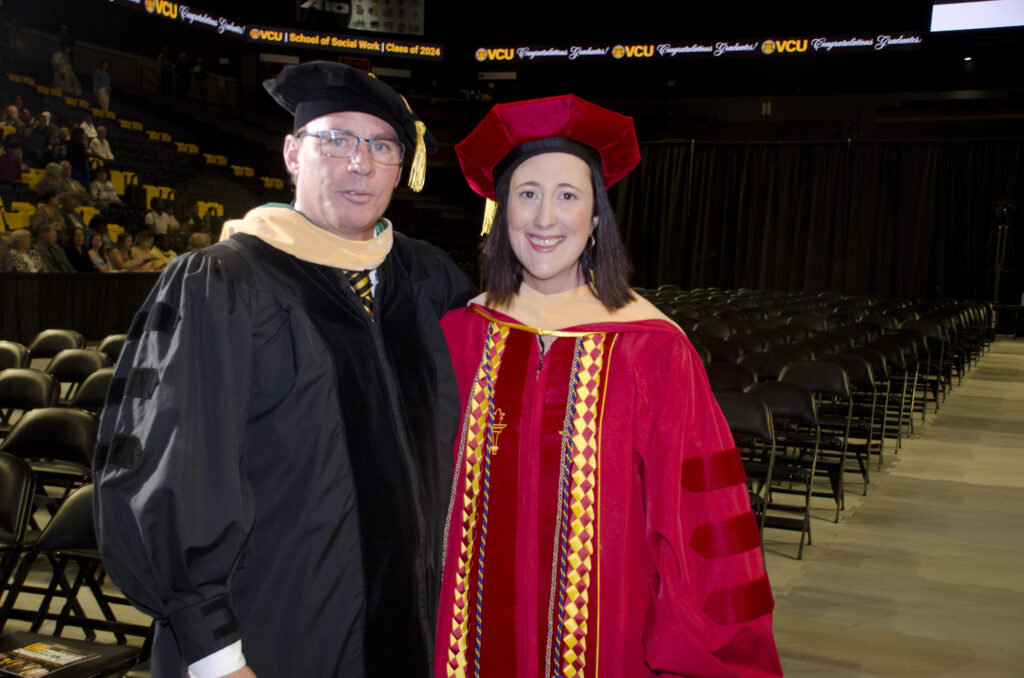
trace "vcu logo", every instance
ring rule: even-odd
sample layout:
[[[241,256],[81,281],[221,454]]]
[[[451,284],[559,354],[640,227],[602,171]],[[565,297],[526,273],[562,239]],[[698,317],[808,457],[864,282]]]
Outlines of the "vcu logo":
[[[155,13],[168,18],[175,19],[178,17],[178,4],[167,0],[145,0],[145,8],[148,13]]]
[[[284,35],[282,31],[269,30],[253,28],[250,31],[250,37],[255,40],[263,40],[277,42],[283,41]]]
[[[654,45],[615,45],[612,49],[612,55],[614,59],[629,58],[648,58],[654,56]]]
[[[475,57],[477,61],[481,62],[489,60],[508,61],[514,59],[514,50],[511,48],[478,48],[475,52]]]
[[[785,40],[766,40],[762,43],[761,50],[765,55],[777,52],[781,53],[806,52],[808,47],[808,39],[799,40],[793,39]]]

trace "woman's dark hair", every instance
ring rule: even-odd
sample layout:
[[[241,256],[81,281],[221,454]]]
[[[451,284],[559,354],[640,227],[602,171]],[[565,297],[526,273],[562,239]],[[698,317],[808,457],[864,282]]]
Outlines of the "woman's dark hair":
[[[590,169],[592,187],[594,194],[594,216],[598,216],[598,224],[594,232],[595,246],[587,245],[579,259],[591,292],[610,311],[620,309],[635,297],[627,281],[632,268],[618,232],[616,221],[603,182],[602,168],[584,159]],[[480,257],[487,305],[506,306],[518,292],[522,281],[522,267],[511,247],[508,230],[507,209],[513,167],[506,170],[496,187],[497,209],[491,229],[482,244]]]
[[[46,190],[41,193],[38,201],[42,204],[46,204],[54,197],[58,195],[56,190]]]

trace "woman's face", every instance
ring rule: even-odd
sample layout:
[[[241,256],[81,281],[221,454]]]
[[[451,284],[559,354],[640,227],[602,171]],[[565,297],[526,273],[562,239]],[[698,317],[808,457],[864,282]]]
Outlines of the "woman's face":
[[[133,245],[133,238],[130,236],[126,236],[118,242],[122,247],[122,249],[126,250],[130,250]]]
[[[15,245],[16,249],[22,252],[28,251],[30,246],[30,238],[24,237],[17,237],[15,240]]]
[[[73,232],[72,241],[75,247],[79,247],[83,245],[85,240],[85,236],[84,231],[80,229],[77,229]]]
[[[102,236],[97,233],[92,236],[90,243],[90,249],[98,250],[102,247],[103,241]]]
[[[507,211],[510,244],[522,267],[523,281],[536,291],[546,294],[568,291],[586,283],[578,261],[597,222],[594,212],[594,200],[590,168],[580,157],[566,153],[545,153],[528,158],[513,171],[510,183]]]

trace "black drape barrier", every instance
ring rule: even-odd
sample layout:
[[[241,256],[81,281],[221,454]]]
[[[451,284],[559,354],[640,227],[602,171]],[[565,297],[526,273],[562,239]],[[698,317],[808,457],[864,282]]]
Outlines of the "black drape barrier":
[[[109,334],[126,333],[136,312],[141,306],[158,278],[158,273],[79,274],[21,274],[10,273],[0,275],[0,339],[12,340],[27,344],[40,330],[52,328],[72,329],[81,332],[87,340],[98,340]]]
[[[1002,198],[1019,204],[1024,194],[1024,139],[947,141],[858,141],[794,143],[734,143],[688,142],[643,144],[641,165],[614,190],[617,217],[635,267],[634,284],[649,287],[672,282],[686,288],[714,286],[795,291],[833,290],[848,293],[919,297],[948,296],[992,299],[993,246],[989,243],[996,226],[995,207]],[[1003,276],[1001,301],[1019,304],[1022,279],[1018,273]]]

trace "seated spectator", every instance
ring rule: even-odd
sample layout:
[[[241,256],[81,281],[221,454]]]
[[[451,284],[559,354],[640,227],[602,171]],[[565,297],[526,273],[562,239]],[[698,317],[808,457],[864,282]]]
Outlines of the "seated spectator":
[[[200,232],[195,232],[188,238],[188,251],[194,251],[209,247],[212,243],[210,235],[208,233]]]
[[[108,161],[114,160],[114,156],[111,150],[109,142],[106,135],[106,129],[103,125],[96,128],[97,136],[90,140],[88,150],[89,155],[95,156]]]
[[[96,99],[101,109],[105,111],[109,110],[111,87],[112,83],[109,71],[109,61],[103,60],[93,72],[92,77],[93,90]]]
[[[133,259],[140,261],[148,259],[149,265],[146,270],[153,271],[162,270],[152,251],[154,244],[154,238],[153,234],[146,230],[142,230],[135,234],[135,240],[134,245],[131,249]]]
[[[134,272],[151,271],[150,261],[151,257],[147,250],[143,252],[134,247],[134,238],[126,231],[118,236],[116,246],[109,253],[109,260],[114,271]],[[140,254],[139,259],[135,257],[136,253]]]
[[[68,260],[76,271],[82,273],[90,273],[97,272],[85,244],[86,236],[84,228],[76,228],[72,232],[69,244],[64,249],[66,255]]]
[[[66,224],[63,212],[60,206],[60,197],[54,190],[47,190],[41,194],[37,208],[30,221],[30,225],[35,237],[39,239],[42,228],[52,228],[56,230],[58,239],[62,240],[67,239],[62,237]]]
[[[111,272],[112,269],[107,251],[104,245],[103,235],[95,231],[91,238],[88,251],[88,255],[95,271],[103,273]],[[94,217],[93,222],[99,217]]]
[[[163,270],[172,260],[178,256],[171,246],[170,237],[168,234],[155,235],[153,247],[151,249],[151,254],[153,258],[153,266],[154,270]]]
[[[185,220],[181,224],[181,230],[183,234],[198,232],[203,230],[203,223],[199,213],[199,206],[198,202],[193,200],[188,203],[186,210]]]
[[[61,201],[61,211],[65,224],[64,233],[71,235],[76,228],[80,228],[91,234],[84,221],[77,211],[79,205],[79,201],[75,194],[66,194]]]
[[[13,134],[3,140],[2,151],[2,155],[0,155],[0,184],[9,184],[20,183],[22,180],[22,171],[28,169],[22,160],[22,150],[18,139]]]
[[[66,255],[64,249],[57,244],[57,233],[55,228],[48,226],[42,226],[38,232],[36,249],[44,266],[43,272],[54,273],[72,273],[76,272]]]
[[[71,167],[71,175],[75,180],[84,185],[90,183],[91,171],[87,150],[87,141],[85,137],[85,131],[80,127],[75,127],[71,132],[71,137],[67,147],[67,157],[66,162],[70,163]]]
[[[5,107],[2,112],[2,121],[19,129],[25,128],[31,123],[32,117],[29,111],[24,106],[23,98],[18,94],[14,99],[13,103]]]
[[[88,193],[84,187],[73,175],[73,170],[71,164],[67,159],[60,163],[62,180],[63,193],[73,193],[80,202],[86,202],[88,199]]]
[[[4,231],[0,233],[0,273],[7,273],[13,271],[13,257],[11,253],[12,242],[11,233]]]
[[[24,131],[22,135],[23,160],[33,166],[44,166],[44,153],[47,146],[49,126],[41,114],[34,117],[30,124]]]
[[[89,225],[90,229],[101,236],[103,243],[103,248],[104,252],[108,252],[115,247],[114,243],[111,238],[108,232],[108,218],[101,214],[94,216]]]
[[[165,201],[158,197],[153,197],[150,204],[151,210],[145,215],[144,224],[150,233],[154,235],[165,233],[175,234],[180,230],[180,226],[174,216],[166,210]]]
[[[27,228],[12,231],[10,236],[12,244],[10,252],[13,272],[34,273],[45,272],[45,266],[38,251],[31,247],[31,236]]]
[[[98,167],[95,172],[95,177],[89,187],[89,194],[92,204],[102,210],[107,208],[113,204],[120,204],[121,201],[112,182],[110,181],[108,171],[102,167]]]
[[[79,124],[78,127],[82,129],[85,135],[85,140],[87,144],[98,135],[97,129],[94,124],[92,114],[90,113],[86,113]]]
[[[50,192],[59,195],[65,192],[65,185],[61,165],[56,162],[51,162],[46,165],[44,171],[44,175],[37,184],[36,190],[41,196],[46,193]]]

